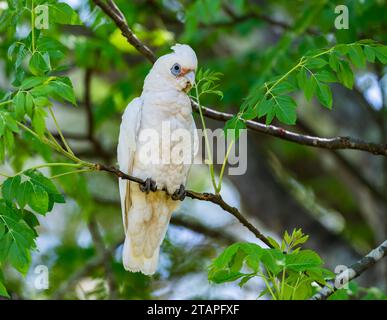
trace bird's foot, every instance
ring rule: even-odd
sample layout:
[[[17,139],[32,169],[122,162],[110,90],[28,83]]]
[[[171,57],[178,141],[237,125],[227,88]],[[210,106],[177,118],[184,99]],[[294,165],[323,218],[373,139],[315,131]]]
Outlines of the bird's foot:
[[[155,192],[157,189],[156,182],[150,178],[148,178],[145,180],[145,184],[143,185],[140,184],[139,187],[141,191],[146,193],[147,195],[150,191]]]
[[[179,189],[178,189],[172,194],[171,198],[174,200],[178,200],[183,201],[185,199],[186,193],[184,185],[180,185]]]

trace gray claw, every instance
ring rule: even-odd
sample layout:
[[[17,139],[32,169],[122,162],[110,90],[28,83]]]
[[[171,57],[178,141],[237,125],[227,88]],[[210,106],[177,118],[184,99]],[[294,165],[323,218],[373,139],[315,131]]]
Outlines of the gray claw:
[[[150,178],[147,178],[144,185],[139,185],[139,187],[141,191],[146,193],[147,195],[150,191],[155,192],[157,189],[156,182]]]
[[[184,185],[180,185],[179,189],[176,190],[171,197],[174,200],[178,200],[183,201],[185,199],[186,193]]]

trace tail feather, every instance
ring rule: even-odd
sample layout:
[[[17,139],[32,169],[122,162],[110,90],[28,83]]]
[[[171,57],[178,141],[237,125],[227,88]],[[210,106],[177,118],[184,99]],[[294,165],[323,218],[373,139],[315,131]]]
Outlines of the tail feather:
[[[132,205],[127,214],[127,225],[125,241],[123,251],[123,262],[125,269],[134,272],[141,272],[147,275],[155,274],[157,268],[159,257],[160,246],[165,236],[172,213],[176,207],[177,203],[167,198],[165,194],[161,192],[152,193],[148,195],[136,190],[131,190],[132,196]]]
[[[146,275],[151,275],[155,273],[157,268],[159,255],[159,247],[155,250],[150,258],[147,258],[143,255],[136,255],[132,248],[130,237],[126,235],[123,251],[123,263],[125,270],[133,272],[141,272]]]

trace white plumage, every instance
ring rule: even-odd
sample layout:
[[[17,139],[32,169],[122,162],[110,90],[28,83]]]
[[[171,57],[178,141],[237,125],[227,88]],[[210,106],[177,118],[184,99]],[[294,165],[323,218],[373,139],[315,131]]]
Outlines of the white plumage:
[[[185,185],[191,164],[163,162],[156,165],[145,161],[141,156],[149,145],[139,138],[150,129],[164,139],[169,137],[161,136],[163,125],[169,125],[171,136],[177,130],[183,129],[189,132],[192,143],[190,150],[193,159],[196,148],[193,143],[196,129],[192,114],[191,104],[187,93],[193,84],[197,63],[195,52],[187,45],[178,44],[172,47],[174,52],[160,57],[155,63],[145,79],[142,94],[128,105],[123,115],[120,130],[118,148],[118,160],[120,171],[144,179],[150,178],[155,181],[158,189],[166,188],[168,192],[160,191],[146,193],[141,191],[138,184],[127,180],[119,179],[119,184],[125,239],[123,251],[123,262],[125,269],[134,272],[139,271],[148,275],[153,274],[157,268],[160,246],[163,240],[173,211],[178,207],[179,203],[170,197],[181,185]],[[164,143],[160,140],[158,145],[160,160],[163,153],[167,153],[177,146],[177,142]]]

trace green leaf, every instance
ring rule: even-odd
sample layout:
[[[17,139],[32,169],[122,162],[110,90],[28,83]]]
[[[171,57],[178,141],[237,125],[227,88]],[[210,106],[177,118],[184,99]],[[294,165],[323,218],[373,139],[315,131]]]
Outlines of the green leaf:
[[[273,120],[275,116],[276,112],[276,108],[273,106],[274,107],[270,109],[266,115],[265,123],[266,125],[270,125],[270,124]]]
[[[309,58],[307,61],[306,66],[310,69],[318,69],[323,67],[327,65],[328,63],[327,61],[321,58]]]
[[[16,198],[20,208],[22,209],[24,208],[26,204],[28,204],[30,200],[30,196],[33,192],[33,186],[31,182],[29,181],[24,181],[18,186],[16,194]]]
[[[314,267],[318,267],[322,265],[324,263],[321,259],[318,255],[318,254],[311,250],[301,250],[299,251],[300,252],[287,254],[285,260],[286,268],[297,272],[302,272]]]
[[[29,211],[25,210],[23,210],[23,218],[24,220],[28,225],[35,233],[36,238],[38,235],[35,230],[35,227],[38,226],[39,226],[39,221],[36,217],[35,214]]]
[[[0,203],[0,220],[2,220],[8,229],[9,236],[12,240],[9,249],[8,254],[8,258],[13,266],[20,272],[23,274],[26,274],[30,263],[30,250],[35,248],[35,244],[34,240],[35,236],[34,232],[30,228],[21,217],[21,216],[16,209],[9,206],[4,203]]]
[[[0,220],[0,241],[4,235],[6,230],[5,227],[4,223]]]
[[[57,189],[54,183],[37,170],[29,170],[24,173],[24,174],[29,177],[34,184],[40,186],[48,193],[50,202],[51,204],[49,206],[49,211],[51,211],[52,207],[53,202],[60,203],[65,203],[65,200],[63,196]]]
[[[2,281],[0,279],[0,296],[6,297],[8,298],[10,297]]]
[[[208,279],[216,283],[221,283],[226,282],[233,281],[243,276],[246,276],[246,274],[240,272],[245,260],[248,266],[256,272],[258,269],[260,258],[263,252],[262,248],[255,244],[249,243],[235,243],[224,250],[224,252],[217,258],[213,262],[210,266],[208,275]]]
[[[15,115],[16,119],[20,120],[24,118],[25,112],[25,93],[20,91],[14,96],[14,97],[12,101],[15,113]]]
[[[20,243],[20,238],[18,242],[16,240],[12,243],[9,251],[8,258],[13,266],[17,270],[24,275],[27,273],[31,260],[30,254],[29,250]],[[14,235],[15,237],[22,237],[22,235],[17,233]]]
[[[325,69],[321,70],[315,74],[316,79],[323,82],[337,82],[337,79],[333,72],[332,72],[328,70]]]
[[[255,274],[249,274],[251,275],[244,276],[241,280],[238,285],[241,287],[245,286],[243,285],[245,284],[252,278],[256,276]]]
[[[51,106],[52,104],[48,98],[44,96],[41,96],[33,98],[34,103],[36,107],[42,107]]]
[[[274,102],[272,99],[268,100],[264,97],[261,102],[257,105],[258,115],[259,119],[260,118],[263,116],[267,115],[274,106]]]
[[[281,251],[277,249],[266,249],[263,254],[261,260],[267,271],[271,272],[273,275],[277,275],[285,266],[286,262],[285,258],[285,254]]]
[[[69,82],[67,78],[62,78],[61,80],[57,80],[53,81],[49,84],[52,89],[52,92],[58,96],[66,100],[75,105],[76,105],[76,101],[74,91],[70,81]]]
[[[48,52],[49,55],[51,60],[58,60],[62,59],[65,55],[64,52],[66,51],[66,47],[64,46],[58,41],[50,37],[42,36],[40,36],[37,42],[37,46],[40,52]]]
[[[45,128],[45,118],[46,114],[44,110],[41,108],[35,108],[32,120],[32,126],[33,128],[40,137],[42,137],[44,136]]]
[[[308,72],[307,70],[303,68],[298,74],[297,77],[298,84],[301,90],[302,89],[303,90],[305,97],[308,101],[310,101],[314,94],[316,89],[316,80],[313,74],[312,73],[308,79],[307,71]]]
[[[329,65],[334,71],[338,71],[340,61],[336,54],[334,52],[332,53],[331,54],[329,58]]]
[[[24,190],[29,192],[29,194],[24,194],[22,198],[21,194],[19,197],[20,200],[28,201],[28,205],[32,208],[31,209],[41,214],[46,214],[48,210],[49,201],[48,194],[40,185],[29,182],[29,187],[28,184],[26,186],[22,186],[26,188],[27,189]]]
[[[317,97],[321,104],[326,107],[330,109],[332,108],[332,93],[330,87],[324,83],[318,82],[317,85]]]
[[[5,145],[9,152],[13,152],[14,146],[14,136],[12,132],[13,131],[7,130],[4,135],[5,139],[4,138]]]
[[[26,78],[22,83],[20,87],[20,89],[25,90],[30,89],[39,85],[40,85],[45,82],[48,78],[46,77],[28,77],[30,78]]]
[[[0,243],[0,262],[5,260],[7,258],[12,241],[12,237],[10,233],[8,232],[1,238]],[[6,226],[5,221],[4,223],[3,219],[0,219],[0,223],[3,223],[5,227]]]
[[[38,213],[43,214],[43,215],[47,213],[49,209],[49,198],[48,194],[45,190],[44,188],[39,185],[33,183],[31,192],[29,195],[29,201],[28,203],[31,208],[32,209]]]
[[[225,134],[227,137],[230,133],[232,137],[237,140],[238,139],[240,134],[240,130],[242,130],[246,128],[246,125],[243,119],[239,118],[238,116],[234,116],[234,117],[226,122],[224,129]]]
[[[387,46],[376,46],[378,47],[374,47],[375,54],[378,60],[383,64],[387,64]]]
[[[296,300],[305,300],[309,298],[310,298],[313,293],[311,284],[312,280],[306,279],[302,281],[301,281],[294,293],[293,299]]]
[[[39,75],[43,75],[49,71],[51,70],[50,58],[48,53],[47,52],[43,53],[36,51],[31,57],[29,64],[29,68],[32,74],[39,76]]]
[[[53,90],[50,86],[49,84],[41,84],[43,85],[39,85],[30,90],[31,95],[32,94],[35,99],[38,98],[43,97],[47,97]]]
[[[354,75],[349,65],[346,61],[341,61],[339,65],[339,71],[337,72],[337,76],[340,82],[344,84],[347,88],[352,89],[354,82]]]
[[[77,13],[72,8],[72,7],[65,3],[61,2],[58,3],[50,4],[49,5],[49,11],[50,17],[55,23],[64,24],[77,25],[81,24],[80,18],[79,17]]]
[[[365,46],[364,49],[364,53],[366,57],[366,58],[369,62],[374,63],[375,61],[375,53],[373,49],[373,47],[369,46]]]
[[[275,98],[273,98],[276,104],[276,109],[275,114],[278,119],[282,122],[290,125],[295,124],[297,117],[296,108],[296,104],[294,100],[289,96],[279,96]]]
[[[298,73],[296,77],[298,86],[301,89],[303,89],[307,81],[306,69],[302,68]]]
[[[34,101],[32,95],[28,92],[27,91],[25,98],[25,110],[27,114],[30,118],[32,118],[34,105]]]
[[[283,82],[281,82],[276,86],[272,89],[272,92],[276,95],[287,94],[291,92],[295,91],[296,88],[295,88],[293,84],[287,81]]]
[[[274,248],[279,249],[280,247],[276,240],[269,236],[267,236],[267,238],[269,242]]]
[[[5,133],[7,129],[11,130],[13,132],[18,133],[19,131],[18,125],[17,124],[15,120],[10,114],[9,112],[0,112],[0,136],[1,136]]]
[[[352,45],[349,50],[348,54],[351,60],[354,65],[360,68],[364,67],[366,63],[366,58],[364,54],[360,45]]]
[[[17,191],[19,187],[21,182],[21,178],[20,175],[19,175],[12,177],[8,178],[3,182],[2,189],[3,198],[8,201],[12,202],[16,197]]]

